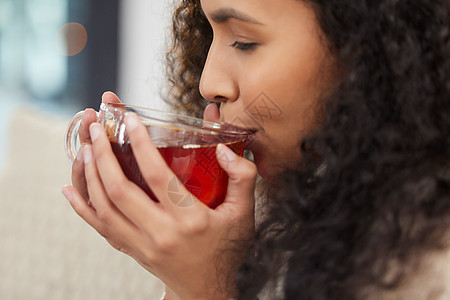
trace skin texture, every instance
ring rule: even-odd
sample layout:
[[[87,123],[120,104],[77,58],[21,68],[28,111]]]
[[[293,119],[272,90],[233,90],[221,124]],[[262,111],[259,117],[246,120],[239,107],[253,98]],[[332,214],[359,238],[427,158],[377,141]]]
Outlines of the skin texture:
[[[273,1],[269,0],[235,1],[205,0],[200,4],[211,25],[214,36],[200,82],[200,92],[206,100],[220,102],[220,121],[257,129],[256,141],[250,147],[260,174],[267,179],[298,160],[300,153],[298,145],[300,140],[318,125],[318,115],[315,104],[318,98],[331,86],[332,78],[333,60],[328,53],[328,49],[321,35],[313,10],[302,1]],[[233,9],[239,17],[228,17]]]

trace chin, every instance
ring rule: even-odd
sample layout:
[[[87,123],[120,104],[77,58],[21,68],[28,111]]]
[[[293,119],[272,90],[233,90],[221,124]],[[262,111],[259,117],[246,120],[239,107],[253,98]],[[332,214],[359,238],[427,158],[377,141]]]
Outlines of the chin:
[[[277,165],[276,160],[281,158],[276,158],[276,153],[270,153],[270,151],[266,151],[270,148],[266,145],[270,145],[269,141],[265,137],[264,135],[257,135],[262,132],[258,131],[254,141],[249,145],[248,150],[252,151],[253,157],[253,161],[257,167],[258,173],[264,180],[269,180],[281,172],[283,169],[280,161]]]
[[[263,157],[259,155],[255,154],[257,155],[254,154],[254,162],[257,167],[258,173],[264,180],[270,180],[271,177],[273,177],[274,173],[270,166],[267,164],[267,160]]]
[[[269,181],[278,175],[279,175],[285,170],[289,168],[289,165],[283,164],[283,162],[280,162],[276,163],[276,159],[273,157],[268,157],[257,153],[253,153],[253,157],[254,157],[253,161],[257,167],[258,173],[264,180]]]

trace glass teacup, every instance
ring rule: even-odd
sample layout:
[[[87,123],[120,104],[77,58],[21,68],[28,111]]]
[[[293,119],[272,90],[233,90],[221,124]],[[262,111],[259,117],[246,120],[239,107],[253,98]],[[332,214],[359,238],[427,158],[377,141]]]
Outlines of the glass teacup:
[[[102,103],[98,115],[98,122],[102,124],[105,129],[114,152],[126,176],[145,191],[153,200],[158,201],[143,178],[133,154],[132,148],[127,135],[124,119],[127,113],[131,112],[136,113],[147,128],[151,139],[170,168],[178,178],[194,196],[211,208],[215,208],[224,201],[228,183],[228,174],[220,167],[216,154],[216,148],[219,143],[225,144],[241,157],[245,147],[252,139],[252,135],[250,131],[227,124],[205,121],[201,119],[130,105],[113,103]],[[65,137],[65,149],[71,164],[75,160],[79,142],[78,131],[82,118],[83,112],[78,112],[68,126]],[[173,201],[177,202],[177,182],[175,179],[173,183],[169,188]]]

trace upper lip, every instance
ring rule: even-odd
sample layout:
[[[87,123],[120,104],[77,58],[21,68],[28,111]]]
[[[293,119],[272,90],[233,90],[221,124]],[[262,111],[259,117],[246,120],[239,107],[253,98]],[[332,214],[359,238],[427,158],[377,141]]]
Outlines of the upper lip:
[[[259,131],[263,129],[260,125],[254,121],[239,117],[240,116],[233,118],[227,118],[222,115],[221,114],[220,122],[223,124],[228,124],[226,125],[230,127],[228,128],[235,128],[240,131],[244,130],[245,131],[252,131],[254,132]]]

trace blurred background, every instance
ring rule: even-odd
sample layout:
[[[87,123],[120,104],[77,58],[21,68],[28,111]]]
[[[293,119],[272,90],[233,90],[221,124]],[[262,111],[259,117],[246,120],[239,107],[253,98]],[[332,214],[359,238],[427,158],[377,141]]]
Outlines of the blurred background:
[[[98,108],[102,92],[109,90],[116,92],[124,102],[138,104],[158,108],[165,108],[160,96],[164,67],[164,56],[169,35],[170,20],[173,2],[160,0],[5,0],[0,0],[0,67],[1,137],[4,133],[6,120],[12,109],[24,104],[48,111],[54,115],[67,116],[87,107]]]
[[[76,112],[88,106],[98,109],[103,91],[115,91],[124,102],[162,109],[167,109],[160,97],[164,82],[164,61],[169,39],[170,19],[175,2],[160,0],[0,0],[0,299],[160,299],[161,284],[130,259],[114,250],[76,215],[60,193],[62,185],[70,183],[70,167],[64,154],[63,137],[67,123]]]

